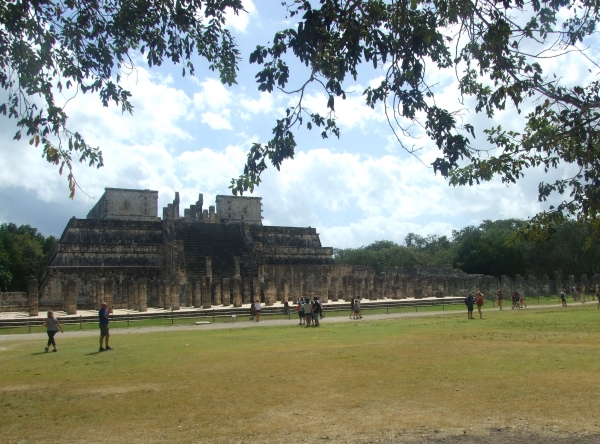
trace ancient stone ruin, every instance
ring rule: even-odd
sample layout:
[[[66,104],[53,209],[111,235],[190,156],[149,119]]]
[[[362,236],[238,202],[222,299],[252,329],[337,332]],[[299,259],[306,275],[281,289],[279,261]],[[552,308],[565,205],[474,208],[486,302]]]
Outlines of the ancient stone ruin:
[[[562,285],[570,286],[576,283],[572,275],[567,282],[541,277],[516,278],[469,275],[449,267],[399,268],[387,274],[377,275],[373,270],[356,266],[334,265],[333,248],[323,247],[315,228],[263,226],[261,197],[216,196],[216,206],[203,207],[203,195],[180,215],[179,195],[162,212],[162,219],[158,217],[158,191],[108,188],[85,219],[71,218],[52,254],[39,283],[34,279],[29,282],[27,293],[6,293],[0,295],[1,311],[13,310],[28,311],[34,316],[40,310],[62,310],[74,315],[78,309],[96,309],[103,300],[114,307],[144,311],[151,307],[177,310],[181,307],[241,306],[257,299],[268,305],[319,295],[324,302],[350,299],[356,297],[372,300],[454,296],[481,289],[491,295],[499,288],[506,294],[515,289],[526,295],[556,295]],[[600,283],[597,275],[589,279],[584,274],[577,284],[589,287]]]

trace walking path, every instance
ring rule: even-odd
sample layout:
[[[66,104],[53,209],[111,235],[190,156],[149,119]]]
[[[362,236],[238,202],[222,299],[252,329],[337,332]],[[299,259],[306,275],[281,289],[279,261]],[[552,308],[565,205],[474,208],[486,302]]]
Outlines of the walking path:
[[[214,330],[248,328],[292,326],[297,324],[298,318],[293,316],[291,320],[287,319],[263,320],[259,322],[240,321],[235,322],[203,323],[199,324],[138,327],[132,327],[113,329],[111,336],[126,334],[136,334],[154,332],[200,330]],[[349,320],[345,315],[325,317],[321,322],[324,327],[328,324],[352,322],[364,322],[389,319],[457,315],[466,315],[466,311],[450,310],[452,311],[418,312],[409,312],[365,315],[361,320]],[[0,342],[38,340],[48,337],[45,333],[28,333],[26,334],[10,334],[0,335]],[[69,331],[60,335],[61,338],[78,337],[93,337],[98,336],[98,330],[84,330],[80,331]],[[528,306],[526,310],[531,310],[561,307],[557,304],[549,305]],[[498,308],[482,309],[483,312],[500,311]]]

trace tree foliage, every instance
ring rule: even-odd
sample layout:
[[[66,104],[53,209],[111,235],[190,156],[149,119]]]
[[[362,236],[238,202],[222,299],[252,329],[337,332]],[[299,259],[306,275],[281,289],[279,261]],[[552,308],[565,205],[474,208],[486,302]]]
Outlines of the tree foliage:
[[[587,274],[591,276],[600,272],[600,241],[594,235],[594,229],[591,224],[572,221],[566,221],[556,226],[554,231],[547,239],[534,242],[522,240],[521,229],[527,222],[516,219],[485,221],[478,226],[470,226],[454,231],[451,238],[435,235],[423,236],[410,232],[405,238],[403,246],[389,241],[379,241],[365,247],[334,250],[334,256],[338,264],[367,266],[379,273],[390,271],[397,267],[406,267],[449,264],[470,274],[481,274],[499,277],[503,275],[513,276],[517,274],[538,276],[547,275],[551,277]]]
[[[0,2],[0,85],[7,93],[5,100],[0,104],[0,113],[16,121],[18,129],[13,139],[19,140],[25,135],[30,145],[40,146],[47,161],[59,165],[60,174],[66,168],[72,198],[77,184],[72,173],[73,158],[100,168],[103,164],[101,149],[86,144],[84,137],[67,126],[66,102],[60,103],[61,94],[70,92],[71,97],[79,92],[97,94],[105,107],[112,103],[120,105],[123,112],[132,112],[131,94],[121,86],[122,76],[133,71],[135,67],[131,56],[133,51],[138,51],[145,55],[149,66],[161,65],[165,59],[183,65],[182,74],[193,74],[192,56],[196,54],[208,62],[210,69],[218,71],[222,82],[229,85],[235,82],[239,54],[234,40],[228,30],[223,28],[227,9],[237,13],[242,10],[241,0],[34,0],[18,0],[9,2]]]
[[[552,228],[571,215],[592,222],[600,233],[600,148],[598,127],[600,102],[598,81],[570,87],[566,81],[543,71],[542,60],[554,57],[564,60],[569,53],[578,52],[588,59],[594,55],[582,47],[584,40],[595,32],[600,4],[599,0],[506,1],[438,0],[322,0],[318,3],[305,0],[284,1],[290,17],[298,18],[296,26],[277,32],[268,46],[258,45],[249,60],[261,66],[256,78],[259,90],[271,92],[278,89],[298,98],[273,128],[273,137],[266,143],[252,145],[243,174],[230,184],[234,194],[252,190],[269,164],[279,169],[282,162],[294,156],[296,144],[293,130],[304,125],[309,129],[318,128],[323,138],[341,135],[336,123],[335,107],[338,100],[346,98],[345,81],[357,80],[364,67],[371,65],[385,73],[380,83],[363,91],[365,102],[371,108],[381,105],[399,142],[409,153],[416,154],[420,147],[407,144],[406,140],[419,128],[436,144],[441,153],[432,165],[435,172],[447,177],[452,185],[472,185],[498,176],[506,183],[515,183],[528,169],[542,165],[546,170],[573,164],[579,170],[573,177],[539,185],[539,200],[544,201],[553,193],[567,196],[560,205],[538,215],[523,231],[533,237],[540,237],[539,228]],[[522,131],[508,131],[499,126],[477,128],[462,122],[460,112],[445,108],[436,102],[434,85],[428,84],[428,74],[441,69],[454,69],[462,99],[475,101],[474,111],[492,118],[498,111],[513,107],[518,112],[531,106]],[[313,86],[322,90],[327,98],[327,115],[316,114],[303,103],[304,94]],[[297,86],[290,86],[289,59],[298,60],[308,68],[306,78]],[[490,149],[477,148],[473,142],[476,131],[485,131]],[[597,74],[598,65],[590,59]]]
[[[39,279],[57,240],[54,236],[45,237],[34,228],[28,225],[17,226],[11,223],[0,224],[0,286],[2,290],[13,291],[27,291],[27,280],[32,276]]]

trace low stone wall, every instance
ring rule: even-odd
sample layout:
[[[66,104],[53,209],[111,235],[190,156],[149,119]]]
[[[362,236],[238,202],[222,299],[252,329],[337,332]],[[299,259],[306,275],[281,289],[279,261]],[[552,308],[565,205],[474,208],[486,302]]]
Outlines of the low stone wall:
[[[0,293],[0,311],[5,312],[19,312],[28,311],[28,298],[26,292],[6,292],[4,293]]]

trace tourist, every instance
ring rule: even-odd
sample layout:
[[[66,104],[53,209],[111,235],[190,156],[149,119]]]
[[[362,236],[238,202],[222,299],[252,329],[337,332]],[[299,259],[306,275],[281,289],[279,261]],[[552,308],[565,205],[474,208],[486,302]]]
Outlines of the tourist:
[[[362,319],[361,304],[361,299],[360,297],[356,297],[354,305],[355,319]]]
[[[351,298],[351,306],[350,319],[354,319],[355,318],[355,314],[354,309],[355,299],[353,298]]]
[[[60,330],[63,334],[64,332],[58,320],[54,316],[53,311],[47,311],[47,318],[44,323],[47,330],[48,340],[47,345],[44,350],[48,353],[50,345],[54,346],[52,352],[57,352],[56,344],[54,337],[60,328]]]
[[[520,307],[521,308],[527,307],[526,306],[524,302],[524,293],[523,295],[519,295],[519,299]]]
[[[322,308],[317,296],[315,296],[312,304],[313,322],[313,326],[317,327],[320,326],[320,321],[319,321]]]
[[[497,295],[497,302],[500,310],[502,310],[503,295],[502,294],[501,290],[498,290]]]
[[[563,286],[560,293],[561,303],[563,307],[565,307],[567,306],[566,295],[566,291],[564,287]],[[600,305],[600,299],[599,301],[599,307]]]
[[[102,301],[101,305],[101,309],[99,311],[100,342],[99,352],[102,352],[113,349],[109,345],[109,336],[110,338],[109,329],[109,317],[113,312],[113,307],[107,308],[107,303]],[[102,346],[105,341],[105,347]]]
[[[254,308],[255,312],[256,322],[259,322],[260,318],[261,310],[261,304],[259,299],[256,299],[255,303],[254,304]]]
[[[476,298],[476,302],[480,319],[482,319],[482,307],[484,303],[484,297],[483,293],[479,290],[477,293]]]
[[[303,308],[305,319],[305,323],[307,328],[311,326],[312,318],[312,308],[309,300],[308,299],[304,299],[303,304]]]
[[[298,312],[299,320],[299,324],[297,325],[303,325],[305,321],[304,317],[303,298],[300,298],[298,301],[297,307],[296,308]]]
[[[469,292],[467,297],[465,299],[465,304],[467,305],[468,313],[468,319],[473,319],[473,308],[474,300],[472,294]]]
[[[318,305],[319,303],[320,310],[319,315],[320,319],[323,319],[324,317],[324,312],[322,303],[322,299],[320,297],[317,299]]]
[[[600,309],[600,285],[597,285],[596,288],[596,292],[595,294],[598,301],[598,309]]]
[[[519,299],[518,292],[514,291],[513,293],[512,291],[512,309],[519,308]]]

